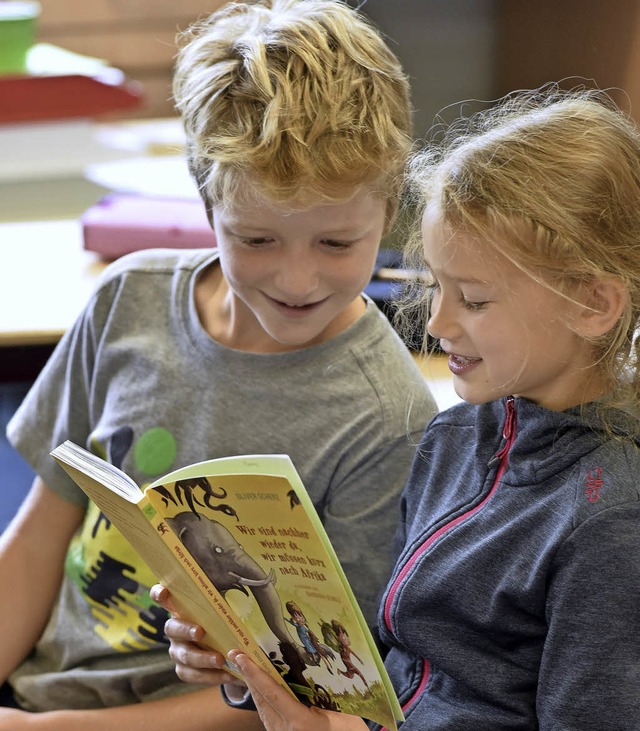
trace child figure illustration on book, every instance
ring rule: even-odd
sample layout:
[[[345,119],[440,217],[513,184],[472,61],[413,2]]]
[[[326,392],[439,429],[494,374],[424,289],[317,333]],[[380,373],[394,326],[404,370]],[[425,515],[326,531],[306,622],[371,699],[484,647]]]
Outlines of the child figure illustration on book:
[[[318,665],[322,661],[330,674],[334,674],[329,660],[335,657],[334,653],[328,646],[321,643],[317,637],[310,629],[305,615],[298,605],[293,601],[286,602],[286,608],[290,615],[290,618],[284,617],[285,621],[293,625],[296,629],[299,638],[306,652],[305,659],[309,664]]]
[[[342,661],[345,667],[345,671],[338,668],[338,673],[351,680],[356,675],[360,677],[364,683],[367,689],[369,689],[369,685],[362,672],[356,667],[351,659],[352,655],[362,664],[361,658],[355,653],[351,647],[351,643],[347,629],[335,619],[331,621],[331,626],[339,646],[339,653]]]

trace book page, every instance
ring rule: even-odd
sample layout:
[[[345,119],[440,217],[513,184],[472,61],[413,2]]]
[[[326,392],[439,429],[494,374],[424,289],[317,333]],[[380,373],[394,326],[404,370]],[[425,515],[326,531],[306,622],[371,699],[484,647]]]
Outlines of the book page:
[[[125,473],[115,466],[72,442],[67,440],[52,451],[51,455],[86,493],[89,490],[103,492],[105,487],[123,497],[130,503],[138,503],[143,497],[143,493],[139,486]],[[69,472],[68,466],[73,469],[73,473]]]

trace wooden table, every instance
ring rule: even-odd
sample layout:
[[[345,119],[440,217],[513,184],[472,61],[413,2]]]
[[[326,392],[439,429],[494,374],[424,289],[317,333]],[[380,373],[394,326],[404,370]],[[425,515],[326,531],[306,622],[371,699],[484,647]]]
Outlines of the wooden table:
[[[91,294],[105,263],[96,255],[83,249],[81,224],[76,218],[45,221],[23,221],[11,223],[0,223],[0,381],[33,380],[64,332],[71,326]],[[415,358],[429,383],[440,408],[445,408],[459,400],[453,390],[451,375],[443,357],[426,357],[416,354]]]
[[[0,382],[33,380],[63,334],[74,321],[93,290],[98,275],[105,265],[94,255],[83,250],[81,228],[77,220],[4,223],[0,224]]]
[[[105,265],[93,254],[83,250],[80,223],[75,220],[5,223],[0,225],[0,347],[31,345],[54,345],[74,320],[92,292],[97,276]]]

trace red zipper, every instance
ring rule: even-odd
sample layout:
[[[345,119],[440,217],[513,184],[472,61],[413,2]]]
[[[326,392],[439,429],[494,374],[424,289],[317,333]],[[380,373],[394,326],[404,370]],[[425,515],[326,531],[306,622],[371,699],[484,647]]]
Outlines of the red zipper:
[[[415,563],[429,548],[432,544],[446,532],[472,516],[482,508],[496,491],[508,464],[508,455],[516,435],[516,412],[513,397],[509,397],[506,402],[506,414],[503,432],[504,444],[493,458],[501,461],[493,484],[488,494],[479,504],[440,528],[427,538],[416,550],[407,561],[390,588],[385,603],[384,620],[387,627],[392,633],[391,618],[391,605],[396,594],[405,577]],[[422,678],[415,693],[402,707],[403,712],[413,704],[426,685],[430,671],[429,661],[424,659]]]

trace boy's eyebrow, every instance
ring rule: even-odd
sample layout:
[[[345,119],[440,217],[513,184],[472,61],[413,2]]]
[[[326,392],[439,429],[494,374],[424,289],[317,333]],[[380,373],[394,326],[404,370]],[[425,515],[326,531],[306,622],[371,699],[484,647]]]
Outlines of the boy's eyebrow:
[[[236,219],[230,217],[226,220],[221,221],[220,225],[228,231],[236,232],[236,230],[240,230],[244,233],[260,233],[271,230],[270,224],[265,224],[258,221],[248,221],[240,217]],[[363,235],[367,225],[346,224],[338,228],[322,230],[319,234],[326,237],[347,238],[356,238]]]

